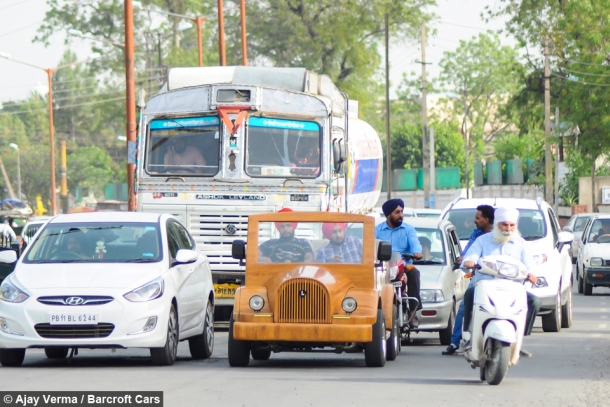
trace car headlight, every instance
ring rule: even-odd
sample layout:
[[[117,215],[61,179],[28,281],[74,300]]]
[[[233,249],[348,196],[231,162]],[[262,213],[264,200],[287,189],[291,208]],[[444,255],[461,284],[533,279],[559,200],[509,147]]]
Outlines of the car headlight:
[[[348,313],[351,313],[355,311],[357,307],[357,302],[354,298],[350,297],[348,297],[343,300],[342,305],[343,310]]]
[[[260,311],[264,306],[265,302],[263,298],[259,295],[255,295],[250,298],[249,303],[250,308],[255,311]]]
[[[438,289],[424,289],[420,290],[420,296],[423,303],[437,302],[441,302],[445,300],[444,297],[442,290]]]
[[[590,265],[593,266],[602,266],[603,262],[603,259],[598,257],[594,257],[590,259]]]
[[[163,295],[164,289],[164,279],[160,277],[148,283],[125,294],[124,293],[124,298],[132,302],[144,302],[153,300],[159,298]]]
[[[548,287],[548,283],[546,279],[543,277],[537,277],[537,283],[532,285],[535,288],[539,288]]]
[[[548,259],[548,255],[544,254],[533,255],[533,259],[536,264],[541,264],[545,263]]]
[[[29,296],[15,285],[12,281],[10,276],[6,278],[0,286],[0,300],[13,303],[20,303],[26,300]]]

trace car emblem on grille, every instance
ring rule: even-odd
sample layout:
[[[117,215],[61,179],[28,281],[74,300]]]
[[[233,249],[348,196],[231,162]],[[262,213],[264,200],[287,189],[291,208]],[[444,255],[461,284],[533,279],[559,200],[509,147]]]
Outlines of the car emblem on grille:
[[[307,291],[303,289],[299,291],[299,296],[302,298],[306,296],[307,292]]]
[[[65,303],[68,305],[81,305],[86,301],[82,298],[80,297],[69,297],[65,299]]]
[[[225,232],[230,235],[234,235],[237,231],[237,229],[234,224],[230,224],[225,227]]]

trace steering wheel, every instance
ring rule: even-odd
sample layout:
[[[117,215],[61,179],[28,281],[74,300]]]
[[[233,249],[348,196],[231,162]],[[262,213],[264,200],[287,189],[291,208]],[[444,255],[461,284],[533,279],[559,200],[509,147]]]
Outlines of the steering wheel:
[[[82,258],[80,255],[74,252],[65,250],[67,251],[58,252],[50,259],[53,260],[81,260]],[[67,257],[69,258],[64,258]]]
[[[282,243],[275,246],[270,256],[272,262],[278,263],[282,263],[288,261],[292,263],[296,263],[303,262],[305,257],[305,253],[304,249],[300,246],[296,244],[292,243]]]
[[[191,167],[181,166],[167,166],[170,168],[165,168],[161,170],[157,171],[157,172],[162,174],[167,173],[171,171],[176,171],[176,172],[180,171],[184,171],[192,173],[196,173],[197,169]]]
[[[610,234],[606,234],[599,236],[596,241],[596,243],[610,243]]]

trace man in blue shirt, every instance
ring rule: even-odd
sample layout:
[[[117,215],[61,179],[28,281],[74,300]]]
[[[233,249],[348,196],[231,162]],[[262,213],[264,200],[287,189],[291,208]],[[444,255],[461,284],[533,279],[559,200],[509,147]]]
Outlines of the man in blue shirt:
[[[404,203],[402,199],[390,199],[382,205],[383,212],[386,217],[386,222],[378,225],[375,230],[376,239],[388,241],[392,244],[392,250],[404,254],[412,254],[418,260],[422,258],[422,247],[414,227],[403,222],[403,215]],[[409,300],[409,307],[413,315],[411,322],[411,327],[416,328],[419,326],[419,320],[414,312],[422,308],[420,294],[420,285],[419,270],[415,268],[407,272],[407,293],[409,297],[415,297],[419,302],[417,305],[415,300]]]

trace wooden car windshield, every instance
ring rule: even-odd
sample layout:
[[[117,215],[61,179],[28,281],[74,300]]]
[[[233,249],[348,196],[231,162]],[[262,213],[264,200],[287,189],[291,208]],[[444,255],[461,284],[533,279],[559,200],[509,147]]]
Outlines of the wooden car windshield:
[[[306,222],[260,222],[258,240],[258,263],[322,263],[363,264],[363,233],[364,227],[363,223]]]

